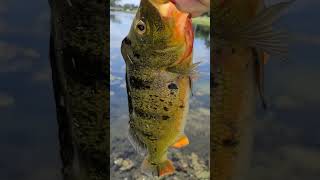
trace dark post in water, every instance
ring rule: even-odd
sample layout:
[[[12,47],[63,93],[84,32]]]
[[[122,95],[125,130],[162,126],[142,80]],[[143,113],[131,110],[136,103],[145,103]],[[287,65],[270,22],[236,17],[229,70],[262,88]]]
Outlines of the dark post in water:
[[[109,63],[109,31],[108,6],[106,0],[49,0],[51,10],[50,62],[51,61],[53,85],[55,95],[57,116],[59,131],[60,151],[62,162],[62,169],[63,179],[67,180],[74,179],[107,179],[109,176],[109,161],[108,157],[109,153]]]

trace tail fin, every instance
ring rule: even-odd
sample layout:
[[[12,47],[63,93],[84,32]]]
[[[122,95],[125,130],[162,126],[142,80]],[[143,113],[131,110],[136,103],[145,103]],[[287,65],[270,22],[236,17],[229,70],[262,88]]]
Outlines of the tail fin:
[[[142,164],[142,165],[141,169],[143,173],[149,176],[156,176],[160,177],[173,174],[175,171],[175,169],[171,161],[170,160],[166,160],[159,164],[156,164],[154,165],[149,162],[147,158],[145,158]]]
[[[178,139],[177,140],[172,146],[172,147],[177,148],[182,148],[188,145],[189,144],[189,140],[187,136],[185,135],[183,135]]]

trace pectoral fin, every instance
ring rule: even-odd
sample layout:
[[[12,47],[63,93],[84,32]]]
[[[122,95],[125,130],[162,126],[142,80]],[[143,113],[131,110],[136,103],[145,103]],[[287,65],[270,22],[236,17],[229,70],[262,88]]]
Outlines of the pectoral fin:
[[[278,3],[267,8],[257,15],[255,19],[246,25],[242,27],[236,32],[241,42],[260,49],[269,54],[279,56],[283,59],[287,59],[288,51],[288,43],[289,37],[288,33],[278,30],[274,30],[273,25],[275,21],[279,18],[281,14],[294,0]]]
[[[180,137],[172,146],[172,147],[177,148],[182,148],[188,145],[189,144],[189,140],[186,135],[184,135]]]
[[[167,71],[178,74],[178,77],[188,77],[189,79],[189,86],[192,96],[193,94],[192,85],[193,80],[197,79],[199,75],[198,74],[197,68],[201,62],[196,62],[198,63],[195,63],[186,68],[184,67],[179,68],[176,66],[171,67],[167,69]]]

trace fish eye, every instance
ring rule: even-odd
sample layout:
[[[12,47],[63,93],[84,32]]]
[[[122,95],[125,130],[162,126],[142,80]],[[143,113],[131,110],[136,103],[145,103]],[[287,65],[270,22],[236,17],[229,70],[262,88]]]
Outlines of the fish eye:
[[[140,19],[136,25],[136,27],[138,34],[143,35],[146,31],[146,27],[145,23],[141,20]]]

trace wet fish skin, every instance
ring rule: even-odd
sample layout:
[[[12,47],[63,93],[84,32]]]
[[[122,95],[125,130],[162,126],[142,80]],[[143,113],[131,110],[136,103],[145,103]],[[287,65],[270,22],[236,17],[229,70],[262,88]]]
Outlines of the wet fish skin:
[[[156,176],[162,176],[174,173],[174,168],[170,160],[167,159],[167,149],[180,139],[185,137],[184,132],[184,126],[188,109],[188,103],[190,91],[190,81],[189,72],[193,69],[192,62],[192,54],[193,34],[191,21],[188,15],[177,11],[172,3],[164,3],[146,0],[142,0],[139,8],[128,35],[122,42],[121,51],[123,57],[126,63],[126,78],[129,112],[129,138],[134,147],[140,152],[146,156],[141,169],[144,173]]]

